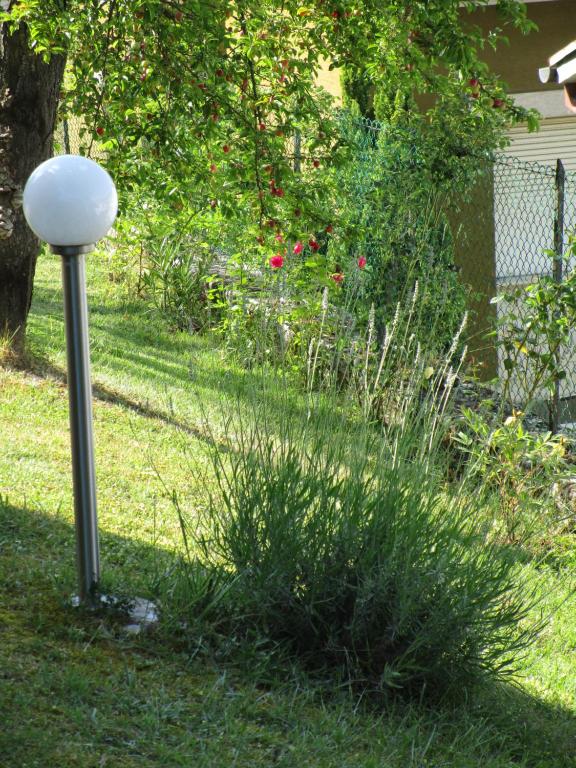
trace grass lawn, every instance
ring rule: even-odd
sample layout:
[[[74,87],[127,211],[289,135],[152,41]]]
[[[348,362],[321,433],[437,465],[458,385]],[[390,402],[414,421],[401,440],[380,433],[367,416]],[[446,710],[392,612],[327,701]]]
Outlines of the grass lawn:
[[[383,712],[354,699],[345,691],[328,692],[296,671],[272,674],[255,649],[249,669],[183,650],[164,627],[150,637],[128,637],[114,619],[84,615],[68,605],[75,588],[74,544],[63,326],[58,257],[44,255],[39,263],[29,334],[31,361],[26,371],[0,367],[0,717],[0,767],[7,768],[227,766],[309,766],[341,768],[480,768],[576,766],[576,607],[571,584],[576,566],[576,544],[569,536],[557,545],[547,565],[524,564],[544,590],[542,610],[554,613],[523,666],[521,687],[497,686],[481,691],[464,706],[434,710],[398,704]],[[203,414],[216,414],[223,408],[223,394],[241,397],[256,383],[253,375],[234,366],[212,340],[169,333],[160,319],[141,305],[120,300],[118,288],[107,280],[106,261],[92,254],[88,260],[96,451],[103,588],[115,594],[154,595],[160,579],[166,579],[181,538],[168,491],[175,487],[188,510],[201,503],[203,491],[189,465],[206,462],[203,450]]]

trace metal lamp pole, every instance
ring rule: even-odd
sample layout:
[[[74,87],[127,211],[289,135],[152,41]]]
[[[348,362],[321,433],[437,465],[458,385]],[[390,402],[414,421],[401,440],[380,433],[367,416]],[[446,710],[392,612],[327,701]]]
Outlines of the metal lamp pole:
[[[52,246],[52,251],[59,254],[62,259],[62,271],[67,352],[69,411],[71,438],[78,579],[80,602],[92,602],[96,597],[100,576],[95,469],[92,424],[92,398],[88,328],[88,316],[86,295],[84,254],[94,246]]]
[[[100,574],[95,472],[92,426],[92,401],[84,254],[92,250],[95,242],[107,233],[115,219],[117,208],[117,195],[112,179],[97,163],[79,156],[64,155],[47,161],[39,166],[29,178],[24,191],[24,214],[32,230],[42,239],[49,243],[53,252],[62,256],[62,267],[68,370],[69,414],[70,422],[79,596],[80,604],[95,605],[99,603],[98,589]]]

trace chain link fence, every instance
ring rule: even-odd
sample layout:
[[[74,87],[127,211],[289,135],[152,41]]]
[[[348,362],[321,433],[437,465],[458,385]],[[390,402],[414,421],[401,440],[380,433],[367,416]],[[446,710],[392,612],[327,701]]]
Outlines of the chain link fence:
[[[54,135],[54,154],[82,154],[88,157],[96,158],[104,156],[96,143],[92,140],[90,134],[87,130],[84,121],[79,117],[75,116],[71,116],[66,119],[61,121],[58,125]]]
[[[575,259],[564,260],[570,236],[576,229],[576,173],[566,172],[560,159],[555,166],[523,161],[507,155],[497,155],[484,171],[484,189],[478,201],[493,219],[493,226],[486,226],[481,239],[476,235],[476,248],[492,263],[493,275],[486,279],[487,270],[468,268],[467,279],[473,290],[484,297],[483,308],[491,325],[512,313],[521,325],[526,311],[523,299],[523,289],[545,276],[560,282],[567,273],[576,267]],[[501,383],[507,378],[510,397],[518,408],[524,408],[529,391],[534,409],[556,431],[560,424],[576,420],[576,334],[571,334],[570,342],[560,348],[556,366],[566,374],[554,384],[554,391],[536,384],[536,364],[526,353],[519,354],[517,366],[511,371],[506,370],[504,350],[492,336],[493,372]],[[492,303],[495,298],[503,295],[515,297]],[[546,352],[541,345],[538,352]]]

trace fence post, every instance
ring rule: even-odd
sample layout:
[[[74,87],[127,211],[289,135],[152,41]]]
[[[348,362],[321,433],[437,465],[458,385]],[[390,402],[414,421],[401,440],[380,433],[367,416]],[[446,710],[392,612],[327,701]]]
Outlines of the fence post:
[[[555,182],[556,196],[556,212],[554,226],[554,245],[553,278],[555,282],[561,283],[563,278],[564,223],[565,199],[565,170],[561,159],[557,159]],[[560,417],[560,380],[556,379],[550,407],[549,420],[549,428],[554,434],[558,433]],[[557,369],[560,363],[559,352],[557,352],[555,363]]]

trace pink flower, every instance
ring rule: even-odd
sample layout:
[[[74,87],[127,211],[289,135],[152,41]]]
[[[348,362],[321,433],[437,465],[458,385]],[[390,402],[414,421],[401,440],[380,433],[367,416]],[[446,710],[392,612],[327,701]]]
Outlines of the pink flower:
[[[365,257],[364,256],[360,256],[357,261],[359,269],[364,269],[366,265],[367,261]]]
[[[320,246],[318,242],[314,239],[310,239],[308,244],[310,247],[312,251],[316,252],[319,248]]]
[[[303,250],[304,246],[303,245],[300,241],[297,241],[295,245],[294,244],[293,253],[296,255],[301,254]]]
[[[269,263],[272,268],[281,268],[283,265],[284,261],[283,257],[279,254],[276,254],[276,255],[270,258]]]
[[[340,272],[331,275],[331,279],[335,282],[339,284],[344,280],[344,274]]]

